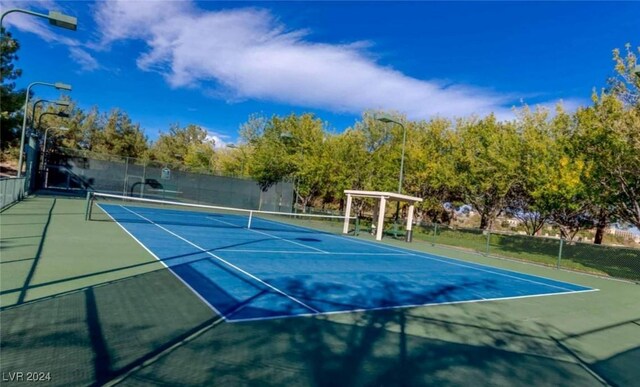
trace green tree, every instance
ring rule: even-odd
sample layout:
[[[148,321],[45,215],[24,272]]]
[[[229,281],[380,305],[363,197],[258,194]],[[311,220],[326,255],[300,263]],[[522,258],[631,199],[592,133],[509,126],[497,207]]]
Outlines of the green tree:
[[[248,175],[248,169],[249,161],[253,154],[253,148],[248,144],[241,144],[231,147],[226,147],[218,151],[216,155],[217,157],[217,162],[221,173],[226,176],[244,177]]]
[[[454,218],[455,208],[462,204],[459,189],[460,185],[455,169],[455,165],[452,154],[457,135],[450,121],[445,119],[434,119],[428,122],[408,123],[407,128],[408,132],[406,153],[408,162],[406,163],[404,183],[405,192],[423,198],[423,202],[418,204],[417,211],[425,215],[433,222],[441,222],[448,223]]]
[[[176,124],[171,127],[168,133],[163,133],[153,145],[151,151],[151,157],[155,160],[168,164],[182,164],[187,168],[191,170],[206,172],[213,172],[216,168],[216,154],[214,150],[215,143],[207,137],[208,135],[204,129],[196,125],[191,124],[183,128]]]
[[[636,106],[640,103],[640,75],[635,73],[635,69],[638,64],[637,55],[633,52],[631,44],[627,43],[625,46],[625,53],[623,56],[618,48],[613,50],[613,60],[615,64],[614,68],[616,75],[609,78],[608,83],[609,89],[606,93],[614,95],[627,105]],[[640,47],[637,47],[638,54],[640,54]]]
[[[329,166],[325,143],[324,123],[311,114],[304,114],[300,116],[292,114],[285,117],[273,116],[266,124],[253,118],[244,128],[243,136],[247,139],[254,150],[250,163],[249,170],[252,177],[257,180],[263,190],[280,181],[290,179],[294,184],[296,200],[304,208],[310,204],[313,200],[321,196],[329,175]]]
[[[367,111],[355,125],[328,141],[329,162],[331,166],[330,183],[326,185],[327,190],[326,197],[338,198],[342,207],[345,189],[352,189],[396,192],[398,184],[402,139],[402,129],[397,125],[392,125],[378,121],[375,117],[379,113],[372,111]],[[354,201],[354,210],[358,213],[362,213],[368,203],[364,200]],[[402,117],[396,118],[405,121]]]
[[[18,59],[17,52],[20,46],[17,40],[13,38],[10,34],[3,29],[0,33],[0,53],[1,57],[0,74],[0,136],[2,140],[0,144],[0,150],[6,150],[19,136],[19,129],[22,118],[21,108],[24,100],[24,90],[16,90],[15,80],[21,76],[22,71],[15,67],[15,63]]]
[[[479,212],[481,219],[480,228],[485,229],[490,228],[494,219],[501,213],[506,206],[508,197],[517,181],[520,151],[518,137],[513,124],[498,122],[493,114],[483,119],[460,120],[457,125],[459,141],[454,147],[452,155],[454,159],[457,178],[465,202],[470,204]]]
[[[335,203],[338,208],[344,209],[344,190],[351,189],[364,189],[370,173],[369,155],[364,146],[364,134],[360,131],[350,128],[340,134],[327,136],[325,142],[325,149],[327,153],[327,162],[329,166],[330,173],[324,186],[323,197],[325,203]],[[361,213],[364,205],[364,201],[358,201],[353,204],[356,213]]]
[[[145,157],[146,153],[148,149],[148,145],[146,137],[140,128],[139,124],[134,124],[126,113],[115,108],[109,115],[102,116],[97,130],[92,133],[90,138],[91,150],[98,153],[128,157]]]
[[[636,226],[640,225],[640,106],[625,106],[624,102],[615,95],[604,94],[593,96],[594,103],[591,107],[580,109],[576,114],[578,137],[582,152],[589,161],[591,167],[588,182],[593,202],[597,209],[598,223],[597,243],[601,243],[605,226],[615,217]]]

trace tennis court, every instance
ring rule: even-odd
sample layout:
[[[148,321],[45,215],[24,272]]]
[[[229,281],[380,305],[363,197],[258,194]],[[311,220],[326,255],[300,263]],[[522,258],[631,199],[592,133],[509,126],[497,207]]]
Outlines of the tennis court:
[[[639,354],[638,285],[483,256],[469,252],[415,242],[410,245],[387,238],[380,244],[367,234],[341,236],[343,221],[255,212],[249,225],[250,210],[210,212],[208,208],[186,205],[159,206],[131,199],[95,200],[90,221],[86,221],[86,202],[80,198],[38,195],[19,203],[2,213],[0,301],[2,372],[6,375],[32,370],[51,373],[50,385],[336,385],[465,385],[471,382],[484,385],[538,384],[553,385],[632,385],[639,377],[635,365]]]
[[[573,293],[595,291],[589,287],[404,249],[339,235],[265,218],[253,213],[248,229],[248,215],[194,210],[150,207],[147,202],[135,203],[128,200],[121,204],[98,204],[99,209],[103,211],[148,251],[165,265],[215,311],[229,321],[239,321],[420,306],[558,295],[567,296]]]

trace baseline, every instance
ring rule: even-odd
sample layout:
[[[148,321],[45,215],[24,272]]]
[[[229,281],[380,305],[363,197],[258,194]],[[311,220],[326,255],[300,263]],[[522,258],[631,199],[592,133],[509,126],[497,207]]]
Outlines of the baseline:
[[[521,273],[517,271],[507,269],[497,268],[487,265],[476,263],[470,263],[454,258],[447,257],[398,247],[380,246],[381,243],[376,243],[368,241],[358,240],[341,235],[336,235],[324,232],[318,232],[324,235],[342,240],[365,245],[399,253],[403,252],[408,255],[415,256],[420,258],[432,260],[456,266],[462,267],[516,279],[521,281],[533,283],[563,290],[567,293],[589,291],[597,291],[599,290],[568,282],[555,280],[536,275]],[[537,278],[549,281],[564,283],[586,289],[584,290],[575,290],[562,287],[521,277],[519,276],[525,276]],[[294,226],[283,224],[292,228],[306,229],[305,227],[299,226]],[[279,224],[283,223],[260,218],[264,221]],[[518,275],[511,275],[506,273],[513,273]]]

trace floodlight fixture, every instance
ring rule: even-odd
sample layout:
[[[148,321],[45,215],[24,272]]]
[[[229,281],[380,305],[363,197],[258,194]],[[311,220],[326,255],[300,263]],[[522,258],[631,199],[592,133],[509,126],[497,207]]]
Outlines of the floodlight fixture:
[[[48,19],[50,24],[58,27],[75,31],[77,30],[77,18],[55,11],[51,11],[47,14],[40,13],[22,9],[14,8],[16,9],[10,9],[2,13],[0,17],[0,28],[2,28],[2,24],[4,17],[10,13],[21,13],[43,18]]]
[[[48,17],[50,24],[58,27],[75,31],[77,30],[77,18],[67,15],[61,13],[56,11],[49,11]]]

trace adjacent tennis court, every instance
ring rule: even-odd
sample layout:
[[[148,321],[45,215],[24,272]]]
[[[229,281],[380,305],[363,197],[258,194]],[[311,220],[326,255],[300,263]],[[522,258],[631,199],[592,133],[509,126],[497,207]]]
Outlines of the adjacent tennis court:
[[[129,198],[124,203],[97,204],[99,208],[168,268],[203,300],[228,321],[238,321],[419,306],[570,294],[597,290],[588,287],[419,252],[393,247],[266,218],[258,214],[212,212],[203,207],[177,209],[151,205],[147,202],[136,202]]]

